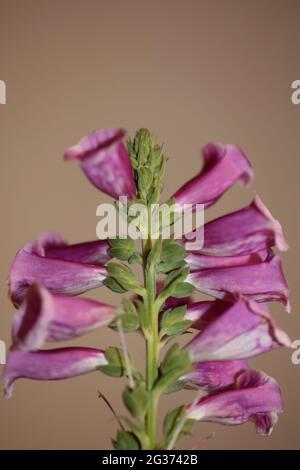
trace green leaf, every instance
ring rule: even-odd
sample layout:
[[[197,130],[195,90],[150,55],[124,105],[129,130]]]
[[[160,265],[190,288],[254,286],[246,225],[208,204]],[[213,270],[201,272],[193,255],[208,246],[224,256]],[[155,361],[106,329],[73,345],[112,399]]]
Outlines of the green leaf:
[[[109,255],[117,258],[124,261],[128,260],[133,254],[135,254],[136,249],[135,246],[135,241],[130,238],[123,239],[119,238],[115,238],[117,239],[111,239],[110,238],[109,243],[111,247],[109,250]]]
[[[131,255],[128,259],[129,264],[134,264],[134,263],[138,264],[142,264],[142,258],[140,254],[139,253],[135,253]]]
[[[135,292],[139,295],[144,295],[145,290],[138,282],[135,278],[134,273],[130,269],[130,268],[120,263],[110,262],[107,266],[108,274],[109,272],[110,277],[114,278],[121,287],[126,290]]]
[[[151,266],[155,266],[159,260],[160,258],[162,246],[162,240],[160,239],[158,239],[154,244],[148,256],[147,260],[147,264],[148,268]]]
[[[123,352],[120,348],[113,347],[109,347],[105,352],[105,356],[108,362],[108,364],[100,367],[100,370],[105,374],[114,377],[120,377],[125,376],[126,372],[125,358]]]
[[[146,391],[144,386],[142,384],[132,389],[127,386],[123,393],[123,400],[125,405],[128,410],[134,417],[139,418],[141,422],[148,410],[149,404],[149,392]]]
[[[182,298],[190,296],[194,291],[195,289],[195,287],[191,284],[187,282],[177,282],[172,293],[172,296],[178,298]]]
[[[125,314],[120,317],[122,325],[122,328],[125,333],[133,332],[139,329],[140,325],[139,319],[138,316],[129,314]]]
[[[193,321],[185,320],[184,318],[186,310],[186,306],[181,306],[174,309],[170,309],[164,312],[161,323],[161,334],[165,334],[170,336],[179,335],[188,329],[191,325]]]
[[[167,274],[174,270],[185,267],[186,266],[186,262],[183,260],[177,260],[173,259],[175,260],[164,261],[166,262],[160,262],[158,267],[158,271],[163,273]]]
[[[185,406],[181,406],[175,409],[168,412],[164,420],[163,427],[164,434],[166,441],[169,441],[176,429],[184,418],[185,414]],[[181,437],[189,433],[190,430],[194,423],[194,420],[186,419],[180,433],[179,434],[177,440]]]
[[[114,278],[108,277],[103,281],[103,285],[104,285],[112,291],[118,293],[122,294],[128,291],[122,287]]]
[[[140,449],[140,445],[138,440],[134,434],[130,432],[121,430],[118,430],[116,439],[112,441],[113,445],[116,450],[138,450]]]
[[[180,261],[184,259],[186,255],[185,247],[174,240],[165,240],[163,241],[161,258],[163,262],[178,261]]]
[[[163,374],[165,375],[171,371],[175,370],[178,371],[179,375],[182,375],[183,371],[187,370],[185,369],[190,366],[190,360],[188,352],[182,350],[179,344],[177,343],[172,345],[170,349],[168,350],[160,368]]]

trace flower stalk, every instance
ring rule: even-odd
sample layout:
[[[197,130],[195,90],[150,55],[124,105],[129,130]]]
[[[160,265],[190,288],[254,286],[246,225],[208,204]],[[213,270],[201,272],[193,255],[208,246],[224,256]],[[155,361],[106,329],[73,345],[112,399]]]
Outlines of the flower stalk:
[[[130,418],[118,416],[106,398],[102,397],[115,415],[119,428],[112,445],[118,450],[154,450],[175,448],[179,439],[187,434],[196,421],[209,421],[230,425],[254,421],[257,432],[265,436],[270,434],[283,408],[279,386],[275,380],[263,372],[251,370],[248,359],[279,347],[292,345],[288,335],[276,325],[266,303],[276,300],[286,305],[289,311],[288,289],[279,256],[274,254],[272,247],[284,252],[288,247],[281,227],[257,195],[249,206],[205,224],[204,246],[191,249],[189,233],[179,241],[171,234],[166,240],[163,236],[164,229],[174,227],[176,215],[173,211],[169,220],[162,215],[157,226],[151,227],[154,204],[159,206],[166,163],[162,147],[156,144],[148,129],[139,129],[125,147],[123,129],[105,129],[94,132],[66,151],[65,159],[78,161],[83,172],[95,187],[116,199],[127,196],[129,207],[118,207],[127,222],[135,220],[130,210],[135,203],[147,209],[136,225],[142,239],[141,247],[130,237],[68,244],[59,234],[48,232],[26,245],[16,254],[8,277],[9,291],[12,302],[17,308],[12,325],[12,344],[3,376],[6,396],[11,398],[15,381],[21,378],[37,380],[62,380],[95,371],[117,378],[124,377],[129,379],[121,395]],[[164,206],[184,209],[185,204],[211,206],[236,182],[249,183],[253,176],[250,162],[241,149],[234,145],[209,144],[203,148],[203,170],[182,186]],[[106,350],[77,347],[42,349],[46,343],[71,340],[105,325],[119,333],[121,347],[110,346]],[[159,402],[163,395],[176,392],[184,388],[196,391],[196,397],[192,402],[170,410],[164,418],[162,433],[158,430],[157,418]],[[119,294],[131,293],[134,297],[124,298],[120,307],[77,296],[101,285]],[[137,370],[124,335],[133,331],[143,335],[146,354],[144,371]],[[211,296],[214,300],[192,301],[195,288],[200,293]],[[176,339],[186,332],[196,334],[182,347]],[[143,282],[135,275],[132,265],[142,268]]]

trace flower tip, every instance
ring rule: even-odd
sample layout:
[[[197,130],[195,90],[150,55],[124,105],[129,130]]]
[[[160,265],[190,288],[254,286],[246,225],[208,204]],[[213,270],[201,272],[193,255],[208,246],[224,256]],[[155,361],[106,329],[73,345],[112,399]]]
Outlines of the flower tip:
[[[284,236],[282,227],[278,220],[275,219],[272,214],[262,201],[258,194],[256,192],[255,195],[253,203],[256,208],[269,220],[272,226],[274,235],[275,246],[281,251],[287,251],[289,248],[288,244]]]

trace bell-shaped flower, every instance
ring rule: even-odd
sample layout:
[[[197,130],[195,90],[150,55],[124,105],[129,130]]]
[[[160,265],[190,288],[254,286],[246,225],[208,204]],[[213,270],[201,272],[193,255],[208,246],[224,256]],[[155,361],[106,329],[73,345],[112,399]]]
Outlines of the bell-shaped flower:
[[[203,167],[200,173],[183,185],[172,197],[179,206],[186,204],[203,204],[207,207],[213,204],[232,186],[238,181],[243,184],[249,183],[253,177],[251,165],[248,159],[241,149],[234,145],[224,145],[211,143],[205,146],[202,151],[204,163]]]
[[[260,371],[249,370],[243,372],[238,376],[234,385],[230,390],[223,391],[202,397],[198,402],[187,406],[187,410],[186,414],[187,418],[202,421],[213,422],[230,425],[236,425],[251,421],[255,423],[256,431],[263,436],[267,436],[271,434],[272,430],[278,419],[278,414],[283,411],[283,406],[280,389],[278,383],[272,378]]]
[[[269,250],[263,250],[258,252],[245,255],[233,256],[214,256],[202,254],[201,252],[197,253],[189,253],[185,259],[191,270],[192,271],[200,269],[204,269],[224,267],[229,267],[247,265],[255,264],[261,262],[267,261],[269,257]]]
[[[50,232],[43,235],[33,242],[29,243],[22,248],[16,255],[10,270],[8,281],[9,291],[13,302],[17,307],[22,302],[26,294],[28,287],[35,282],[42,284],[54,294],[61,294],[76,295],[97,287],[101,286],[106,276],[106,268],[98,264],[100,259],[103,260],[108,256],[103,252],[103,242],[88,242],[84,244],[74,245],[66,245],[59,236]],[[93,259],[93,263],[89,263],[91,259]]]
[[[79,160],[83,171],[92,184],[105,193],[117,199],[121,196],[127,196],[129,200],[134,198],[136,193],[136,188],[130,159],[124,143],[125,130],[121,129],[115,129],[109,128],[95,131],[80,140],[78,144],[68,149],[63,157],[67,160]]]
[[[290,347],[291,342],[287,334],[282,330],[276,326],[269,313],[266,305],[256,303],[255,301],[248,299],[241,299],[233,303],[218,301],[213,302],[211,306],[205,313],[201,313],[198,322],[198,328],[201,328],[199,333],[185,346],[185,350],[189,352],[192,362],[219,361],[241,359],[249,358],[282,346]]]
[[[185,388],[200,389],[212,391],[226,388],[234,384],[237,377],[241,372],[248,369],[248,365],[246,360],[229,360],[227,361],[217,361],[199,362],[195,364],[192,371],[181,379],[185,384]]]
[[[288,246],[283,234],[282,228],[280,224],[273,216],[257,195],[250,205],[244,208],[213,220],[206,223],[204,229],[203,245],[201,248],[201,254],[205,255],[226,257],[248,255],[276,246],[280,251],[286,251]],[[197,230],[193,233],[197,238]],[[189,245],[186,243],[187,249]]]
[[[290,308],[288,297],[289,292],[282,268],[280,258],[276,256],[271,256],[266,262],[260,262],[252,264],[237,266],[210,268],[197,270],[189,273],[187,281],[195,286],[197,290],[205,294],[218,298],[228,299],[233,298],[238,294],[246,295],[260,302],[271,301],[279,301],[286,305],[288,312]]]
[[[116,308],[110,305],[93,300],[80,297],[72,297],[64,295],[53,295],[45,288],[37,284],[33,284],[29,288],[23,302],[15,314],[13,321],[13,342],[14,348],[25,350],[36,350],[42,347],[46,342],[65,341],[89,332],[101,326],[107,325],[112,321],[116,314]]]
[[[9,352],[6,364],[3,373],[3,378],[6,397],[10,398],[12,395],[14,383],[17,379],[24,378],[35,380],[58,380],[70,378],[90,372],[95,371],[101,366],[107,364],[104,351],[99,349],[80,347],[72,347],[68,348],[64,348],[48,350],[41,350],[32,352],[13,349]]]

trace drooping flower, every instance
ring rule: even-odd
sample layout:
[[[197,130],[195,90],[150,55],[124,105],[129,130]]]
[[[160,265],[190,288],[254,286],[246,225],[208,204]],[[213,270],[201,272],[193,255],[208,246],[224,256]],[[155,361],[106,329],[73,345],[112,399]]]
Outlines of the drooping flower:
[[[106,252],[107,248],[103,241],[95,242],[87,242],[82,244],[72,245],[68,245],[56,234],[48,232],[33,242],[27,244],[17,253],[10,270],[8,281],[9,289],[13,303],[17,306],[22,302],[26,294],[28,288],[32,283],[37,282],[43,285],[53,293],[60,294],[76,295],[97,287],[101,286],[106,276],[106,268],[98,262],[108,258]],[[89,262],[93,258],[93,264]]]
[[[124,143],[125,130],[121,129],[113,129],[109,128],[96,131],[82,138],[78,144],[68,149],[65,153],[65,160],[79,160],[83,171],[92,184],[105,193],[116,199],[120,196],[127,196],[130,200],[134,198],[136,193],[136,189],[130,159]]]
[[[222,391],[205,396],[197,402],[187,406],[187,418],[202,421],[208,421],[231,425],[241,424],[251,420],[255,423],[256,429],[259,434],[266,436],[270,435],[274,425],[277,421],[279,413],[283,411],[283,407],[280,389],[276,381],[262,372],[250,370],[241,373],[237,378],[235,383],[231,390]]]
[[[17,379],[24,378],[35,380],[59,380],[73,377],[90,372],[95,371],[101,366],[107,364],[104,351],[99,349],[76,347],[64,348],[32,352],[16,350],[11,350],[8,355],[7,362],[4,369],[3,375],[6,397],[10,398],[12,395],[14,383]]]
[[[249,358],[282,346],[290,347],[291,343],[289,338],[285,332],[276,326],[269,313],[266,305],[256,303],[255,301],[247,299],[242,299],[233,303],[221,301],[216,301],[212,303],[210,308],[205,311],[201,312],[199,317],[196,321],[200,332],[185,346],[185,350],[188,351],[193,362],[219,361],[241,359]]]
[[[274,218],[258,196],[257,194],[253,201],[249,206],[232,213],[223,216],[213,220],[205,224],[204,242],[201,251],[201,255],[217,256],[226,257],[250,255],[275,246],[282,251],[286,251],[288,246],[283,234],[282,228],[279,222]]]
[[[247,265],[255,264],[266,261],[269,257],[269,250],[264,250],[246,255],[232,256],[210,256],[200,253],[194,252],[187,254],[186,261],[192,271],[200,269],[204,269],[224,267],[230,267]]]
[[[46,342],[65,341],[84,334],[101,326],[107,325],[112,321],[116,314],[116,308],[110,305],[98,302],[94,300],[78,297],[74,297],[63,295],[53,295],[45,288],[37,284],[33,284],[29,288],[23,302],[15,314],[13,322],[13,342],[14,348],[25,350],[36,350],[42,347]]]
[[[245,265],[206,269],[201,269],[196,271],[190,272],[187,279],[189,283],[193,284],[199,291],[217,298],[232,299],[238,294],[246,295],[260,302],[271,301],[279,301],[286,305],[287,311],[290,308],[288,298],[289,291],[284,276],[280,259],[278,256],[273,256],[265,262]]]
[[[243,371],[248,369],[248,365],[246,360],[229,360],[225,361],[217,361],[197,362],[190,373],[180,379],[185,382],[185,387],[212,391],[226,388],[234,384],[238,375]]]
[[[253,176],[250,162],[242,150],[234,145],[224,145],[211,143],[205,146],[202,151],[204,165],[200,173],[186,183],[178,190],[174,193],[173,198],[179,206],[186,204],[203,204],[207,207],[213,204],[237,181],[246,184],[250,182]]]

